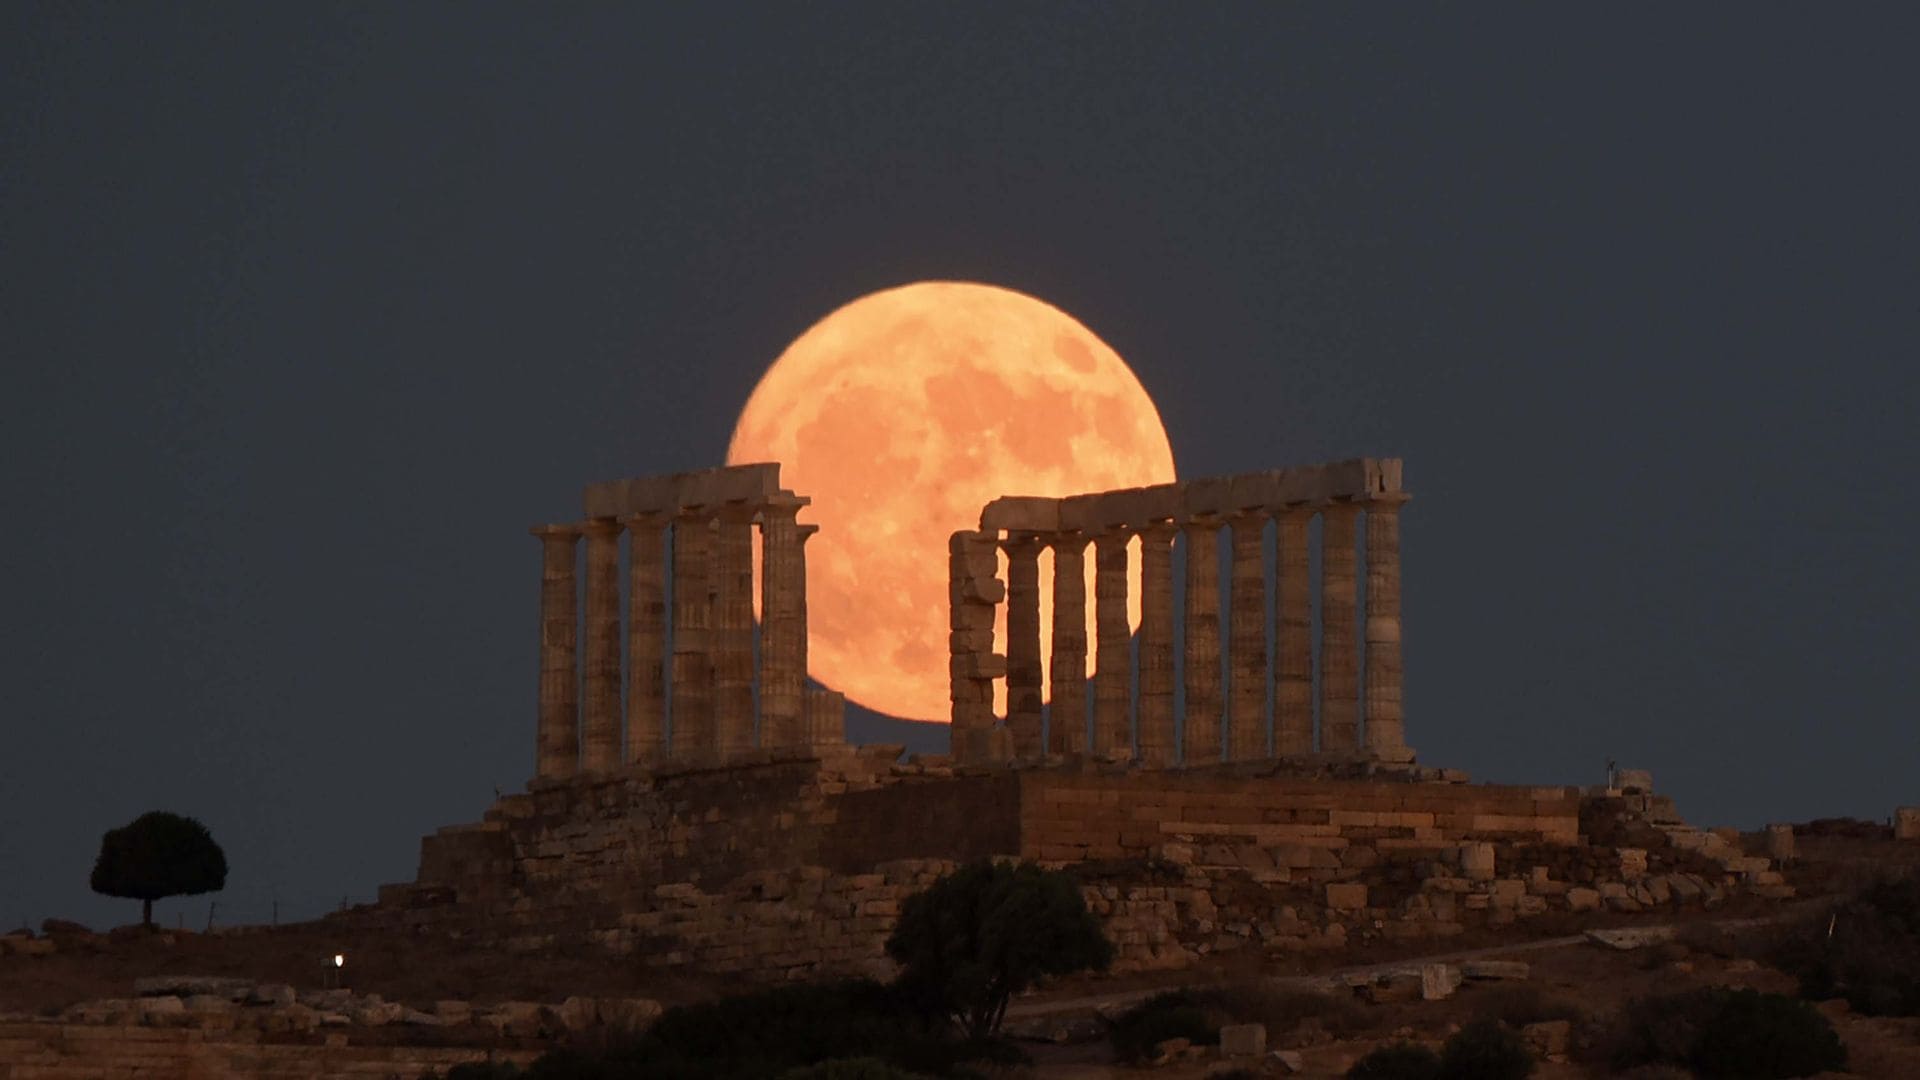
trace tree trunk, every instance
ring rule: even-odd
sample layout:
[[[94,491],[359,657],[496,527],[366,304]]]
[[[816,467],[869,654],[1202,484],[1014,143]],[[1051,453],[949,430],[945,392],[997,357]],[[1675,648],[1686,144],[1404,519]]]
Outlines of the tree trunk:
[[[152,914],[152,899],[143,900],[143,927],[149,930],[153,930]]]

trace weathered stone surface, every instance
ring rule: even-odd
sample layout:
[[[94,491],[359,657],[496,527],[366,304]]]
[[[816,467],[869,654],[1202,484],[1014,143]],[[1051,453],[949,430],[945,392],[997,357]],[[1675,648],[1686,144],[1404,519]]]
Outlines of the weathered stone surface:
[[[1092,752],[1106,759],[1130,758],[1134,747],[1129,713],[1132,693],[1131,638],[1128,610],[1128,533],[1110,530],[1095,537],[1096,577],[1096,627],[1097,635]]]
[[[1494,981],[1500,980],[1515,981],[1527,980],[1530,976],[1530,966],[1527,962],[1517,961],[1487,960],[1464,960],[1459,968],[1464,977],[1471,980]]]
[[[1411,756],[1405,740],[1402,702],[1401,591],[1399,508],[1405,496],[1380,498],[1366,503],[1366,554],[1365,691],[1364,742],[1369,754],[1384,761],[1405,761]]]
[[[585,517],[621,517],[644,513],[677,514],[691,508],[717,506],[732,502],[759,505],[781,492],[778,463],[755,463],[589,484],[582,493]]]
[[[1904,806],[1896,809],[1894,816],[1894,836],[1897,841],[1920,841],[1920,806]]]
[[[1220,1050],[1223,1055],[1230,1058],[1257,1057],[1266,1053],[1266,1026],[1262,1023],[1224,1024],[1219,1030]]]
[[[1184,666],[1185,706],[1182,763],[1190,767],[1217,763],[1222,759],[1221,724],[1223,701],[1220,666],[1218,523],[1202,520],[1188,523],[1185,528],[1185,657]]]
[[[628,682],[625,703],[624,759],[630,763],[654,764],[666,753],[667,640],[666,603],[666,517],[657,514],[634,515],[625,519],[628,536],[629,611],[627,625]]]
[[[193,996],[216,996],[229,1001],[244,1000],[255,987],[251,980],[229,977],[190,975],[163,975],[135,978],[133,991],[137,997],[175,996],[183,998]]]
[[[1322,549],[1321,570],[1322,628],[1320,663],[1320,749],[1325,752],[1350,753],[1359,750],[1358,665],[1355,640],[1357,593],[1356,570],[1356,521],[1359,509],[1350,503],[1334,503],[1322,510]]]
[[[1013,740],[1015,757],[1026,759],[1038,758],[1044,753],[1044,666],[1041,652],[1040,597],[1038,558],[1042,543],[1034,533],[1020,533],[1001,542],[1007,558],[1007,724]]]
[[[1142,613],[1138,649],[1138,716],[1137,729],[1142,763],[1151,768],[1172,767],[1178,760],[1174,704],[1175,657],[1172,594],[1172,544],[1176,531],[1171,524],[1157,523],[1139,530],[1142,558]]]
[[[580,748],[580,767],[589,772],[607,772],[621,765],[621,678],[620,603],[618,567],[620,525],[611,519],[595,519],[582,526],[586,538],[585,633]]]
[[[1277,521],[1277,573],[1275,627],[1274,741],[1276,754],[1284,757],[1308,754],[1314,750],[1314,733],[1311,640],[1312,635],[1309,533],[1311,510],[1300,508],[1283,511]]]
[[[577,671],[577,612],[575,567],[579,530],[572,526],[553,525],[535,528],[532,533],[542,541],[543,574],[541,596],[541,644],[536,776],[547,779],[565,779],[577,772],[579,751]]]
[[[1620,951],[1631,951],[1670,941],[1674,936],[1674,929],[1668,925],[1655,927],[1600,929],[1588,930],[1585,934],[1586,939],[1593,944]]]
[[[1446,999],[1452,996],[1461,983],[1464,969],[1441,963],[1422,964],[1420,972],[1421,980],[1421,999],[1429,1001]]]
[[[1086,539],[1084,534],[1057,534],[1050,539],[1053,555],[1053,618],[1047,741],[1049,752],[1056,754],[1082,754],[1087,746],[1086,714],[1086,628],[1084,566]]]
[[[1229,685],[1228,689],[1227,758],[1233,761],[1259,760],[1268,756],[1268,734],[1266,722],[1266,699],[1268,688],[1265,587],[1264,578],[1264,530],[1268,517],[1267,513],[1238,514],[1229,521],[1231,548],[1228,625]]]

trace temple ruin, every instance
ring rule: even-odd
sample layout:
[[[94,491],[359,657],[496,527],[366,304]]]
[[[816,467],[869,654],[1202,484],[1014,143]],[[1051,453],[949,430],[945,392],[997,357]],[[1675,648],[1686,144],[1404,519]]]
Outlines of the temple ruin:
[[[1226,951],[1338,949],[1357,941],[1444,936],[1554,913],[1630,913],[1793,893],[1768,857],[1687,825],[1637,771],[1599,788],[1474,784],[1460,771],[1417,764],[1403,737],[1398,511],[1406,499],[1398,460],[1362,459],[1067,498],[998,498],[949,543],[951,754],[904,755],[902,745],[848,746],[840,695],[806,685],[805,498],[780,487],[778,465],[749,465],[588,486],[583,521],[538,527],[543,564],[536,771],[525,792],[500,796],[479,820],[424,837],[416,881],[382,887],[379,903],[329,917],[343,928],[403,929],[511,951],[588,946],[656,965],[773,980],[888,973],[884,944],[905,898],[965,860],[1015,857],[1073,870],[1128,969],[1185,967]],[[1042,699],[1038,556],[1044,546],[1055,558],[1051,701]],[[1083,573],[1089,546],[1094,560],[1095,671],[1089,685]],[[1143,595],[1137,640],[1129,618],[1130,547],[1139,543]],[[753,618],[754,528],[760,537],[760,619]],[[1174,624],[1175,573],[1185,582],[1182,621]],[[1004,604],[1004,653],[994,634]],[[1004,679],[1006,716],[993,704]]]
[[[1400,616],[1399,508],[1406,501],[1399,459],[1357,460],[1057,498],[1001,497],[983,508],[979,530],[956,532],[949,542],[952,744],[957,761],[1003,761],[1089,753],[1112,761],[1136,757],[1144,767],[1198,766],[1315,754],[1363,757],[1382,764],[1413,761],[1404,737]],[[1052,700],[1042,709],[1038,558],[1043,547],[1053,554]],[[1090,741],[1084,723],[1087,649],[1083,559],[1091,543],[1095,561],[1095,659]],[[1184,536],[1183,713],[1176,718],[1173,549],[1176,536]],[[1139,540],[1142,588],[1136,691],[1128,609],[1129,547]],[[1227,678],[1223,679],[1218,538],[1224,528],[1231,538],[1229,605],[1224,619]],[[1271,521],[1277,534],[1274,616],[1268,620],[1265,533]],[[1310,522],[1320,518],[1318,610],[1310,577]],[[1007,636],[1005,655],[993,651],[997,608],[1004,599]],[[1005,679],[1006,717],[993,715],[995,683]],[[1360,578],[1366,582],[1364,622],[1356,620]],[[1320,646],[1317,680],[1313,652],[1316,613]],[[1008,559],[1007,580],[997,579],[998,554]],[[1366,679],[1362,691],[1359,661],[1363,644]],[[1364,535],[1364,571],[1355,544]],[[1317,741],[1313,690],[1319,688]]]
[[[670,762],[710,765],[740,760],[756,751],[789,755],[843,742],[844,699],[836,692],[806,686],[807,638],[805,543],[818,526],[798,524],[797,513],[811,501],[779,486],[778,464],[755,464],[589,485],[584,494],[585,521],[533,527],[542,545],[541,634],[536,779],[561,782],[580,774],[606,774],[628,765],[655,766]],[[621,533],[627,536],[626,686],[622,710]],[[585,539],[585,620],[578,611],[579,539]],[[761,620],[754,618],[752,590],[757,576],[761,586]],[[759,527],[762,568],[755,574],[753,532]]]

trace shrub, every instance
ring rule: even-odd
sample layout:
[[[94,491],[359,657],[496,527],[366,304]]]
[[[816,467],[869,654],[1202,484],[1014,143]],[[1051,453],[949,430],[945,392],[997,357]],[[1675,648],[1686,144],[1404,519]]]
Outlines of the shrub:
[[[1548,995],[1536,987],[1522,984],[1512,984],[1491,987],[1474,993],[1474,1004],[1478,1015],[1495,1020],[1516,1029],[1535,1023],[1562,1020],[1578,1023],[1585,1018],[1585,1012],[1576,1004],[1565,999]]]
[[[90,879],[91,890],[106,895],[143,901],[142,926],[152,927],[152,901],[176,895],[194,895],[223,889],[228,870],[224,854],[198,820],[163,811],[153,811],[104,834]]]
[[[1218,1041],[1218,1024],[1201,1000],[1201,995],[1189,991],[1177,990],[1157,994],[1119,1016],[1111,1025],[1108,1035],[1117,1060],[1125,1064],[1136,1064],[1152,1059],[1157,1045],[1169,1039],[1184,1038],[1194,1045],[1208,1045]]]
[[[862,1057],[829,1060],[815,1065],[790,1070],[781,1076],[781,1080],[921,1080],[920,1074],[904,1071],[876,1058]]]
[[[1493,1020],[1478,1020],[1464,1027],[1445,1042],[1440,1055],[1439,1080],[1522,1080],[1532,1074],[1534,1067],[1532,1054],[1515,1031]]]
[[[1846,1065],[1846,1050],[1828,1021],[1806,1002],[1784,996],[1748,990],[1735,990],[1719,994],[1719,1007],[1710,1014],[1696,1037],[1689,1062],[1700,1076],[1756,1080],[1807,1076]]]
[[[1344,1074],[1347,1080],[1436,1080],[1440,1076],[1441,1060],[1438,1054],[1421,1044],[1399,1043],[1378,1048],[1365,1055]]]
[[[928,1015],[950,1017],[959,1022],[970,1038],[981,1039],[998,1030],[1010,998],[1041,977],[1107,967],[1114,949],[1087,908],[1074,878],[1027,863],[1012,864],[981,861],[960,868],[907,900],[885,950],[904,967],[897,985]]]
[[[1920,1016],[1920,878],[1885,879],[1872,884],[1827,916],[1803,923],[1784,937],[1772,958],[1777,965],[1798,977],[1802,996],[1818,999],[1842,996],[1856,1012],[1871,1015]]]
[[[1629,1003],[1616,1024],[1609,1059],[1614,1070],[1623,1071],[1639,1066],[1685,1066],[1702,1076],[1761,1080],[1805,1076],[1845,1065],[1845,1049],[1825,1018],[1806,1003],[1788,997],[1749,990],[1710,988],[1677,994],[1649,996]]]
[[[1202,1005],[1215,1007],[1231,1022],[1261,1022],[1274,1035],[1290,1032],[1310,1021],[1315,1021],[1330,1034],[1341,1038],[1357,1035],[1372,1026],[1373,1021],[1366,1008],[1349,994],[1338,995],[1314,991],[1278,989],[1262,983],[1250,981],[1198,992],[1195,999]]]

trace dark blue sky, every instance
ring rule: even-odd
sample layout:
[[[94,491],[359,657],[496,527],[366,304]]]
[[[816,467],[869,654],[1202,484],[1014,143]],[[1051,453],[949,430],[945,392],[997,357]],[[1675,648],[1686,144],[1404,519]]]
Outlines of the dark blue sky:
[[[1920,20],[1904,5],[1778,6],[714,5],[662,19],[651,6],[14,4],[0,9],[0,492],[11,519],[0,537],[0,924],[58,913],[111,924],[136,912],[85,890],[100,832],[155,806],[200,816],[229,850],[233,918],[305,915],[412,874],[420,834],[473,817],[532,770],[538,551],[525,526],[573,514],[584,481],[715,464],[755,378],[791,338],[835,306],[876,288],[929,277],[985,280],[1039,295],[1083,320],[1127,358],[1160,405],[1183,476],[1361,455],[1403,455],[1416,499],[1405,515],[1408,735],[1425,759],[1498,781],[1593,782],[1609,757],[1650,769],[1696,821],[1750,824],[1919,803],[1915,610],[1920,316],[1920,82],[1910,55]]]

